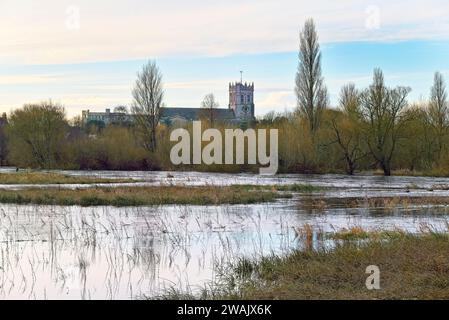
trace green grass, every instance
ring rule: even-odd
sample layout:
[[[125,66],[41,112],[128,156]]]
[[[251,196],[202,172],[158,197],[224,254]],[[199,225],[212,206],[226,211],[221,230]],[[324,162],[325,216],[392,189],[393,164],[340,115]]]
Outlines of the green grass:
[[[123,183],[136,182],[136,180],[130,179],[112,179],[91,177],[71,176],[57,173],[37,172],[21,172],[17,173],[0,173],[0,184],[7,184],[11,185],[18,184],[86,184],[109,183]]]
[[[334,237],[345,241],[339,241],[334,249],[308,250],[296,251],[285,257],[271,256],[256,260],[240,259],[228,268],[224,268],[217,283],[204,289],[199,299],[247,299],[251,300],[270,299],[449,299],[449,235],[445,233],[429,233],[413,235],[402,232],[380,232],[368,233],[356,229],[351,237],[349,231]],[[370,264],[380,267],[380,290],[367,290],[365,283],[367,278],[366,269]],[[169,295],[163,298],[169,299]]]
[[[226,204],[247,204],[273,201],[280,197],[285,197],[291,195],[281,195],[275,191],[268,190],[262,191],[249,190],[235,186],[229,187],[211,187],[155,186],[153,187],[123,187],[76,189],[27,189],[18,191],[10,190],[0,190],[0,203],[56,205],[104,206],[108,205],[120,207],[127,206],[161,205],[166,204],[182,204],[203,205]]]

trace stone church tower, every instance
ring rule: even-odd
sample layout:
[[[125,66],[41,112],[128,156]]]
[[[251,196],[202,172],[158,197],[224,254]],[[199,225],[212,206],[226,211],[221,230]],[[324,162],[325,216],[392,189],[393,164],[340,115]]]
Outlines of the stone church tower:
[[[244,83],[242,81],[238,83],[229,83],[229,109],[233,109],[237,120],[253,120],[255,117],[254,92],[254,83],[250,84]]]

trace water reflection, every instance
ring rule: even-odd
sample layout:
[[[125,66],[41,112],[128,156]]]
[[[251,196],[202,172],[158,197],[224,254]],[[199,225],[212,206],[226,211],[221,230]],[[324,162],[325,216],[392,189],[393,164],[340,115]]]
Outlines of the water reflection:
[[[446,229],[449,216],[444,212],[435,213],[432,208],[427,212],[412,208],[381,214],[373,208],[331,208],[315,211],[302,208],[300,199],[284,200],[275,203],[252,205],[214,206],[173,206],[126,208],[98,207],[94,208],[43,206],[0,205],[0,298],[7,299],[131,299],[143,296],[155,296],[172,286],[182,289],[198,288],[216,277],[216,267],[241,256],[258,257],[272,253],[286,253],[290,250],[304,245],[297,232],[297,227],[306,224],[326,232],[330,232],[355,225],[368,229],[393,229],[397,227],[414,232],[427,225],[437,229]]]

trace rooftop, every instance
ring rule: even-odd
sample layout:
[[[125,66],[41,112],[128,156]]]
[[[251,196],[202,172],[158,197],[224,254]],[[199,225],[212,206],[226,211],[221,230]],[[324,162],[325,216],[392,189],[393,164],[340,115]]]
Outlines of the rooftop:
[[[169,107],[161,108],[161,117],[164,118],[164,117],[171,118],[178,116],[190,121],[197,120],[201,118],[202,113],[207,112],[207,109],[197,108],[170,107]],[[221,120],[231,120],[235,119],[234,111],[232,109],[220,108],[214,108],[214,117]]]

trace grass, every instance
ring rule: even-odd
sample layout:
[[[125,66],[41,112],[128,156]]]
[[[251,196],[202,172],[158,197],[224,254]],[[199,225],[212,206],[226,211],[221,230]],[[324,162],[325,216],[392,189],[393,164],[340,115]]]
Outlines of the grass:
[[[281,197],[291,197],[291,195],[281,194],[275,191],[269,190],[259,191],[237,186],[221,187],[212,186],[202,187],[166,186],[156,186],[152,187],[126,187],[75,189],[27,189],[18,191],[10,190],[0,190],[0,203],[31,204],[56,205],[104,206],[108,205],[120,207],[127,206],[161,205],[166,204],[181,204],[204,205],[227,204],[244,204],[268,202],[273,201]]]
[[[318,192],[323,190],[323,188],[306,184],[293,184],[289,185],[235,185],[232,187],[240,189],[259,191],[274,191],[276,192],[281,191],[286,192],[309,193]]]
[[[222,274],[220,282],[216,286],[204,290],[201,297],[205,299],[248,299],[253,300],[270,299],[449,299],[449,234],[429,232],[418,236],[401,232],[378,232],[370,233],[356,228],[334,236],[339,239],[345,239],[333,249],[308,250],[296,251],[285,257],[275,256],[266,257],[259,260],[240,259]],[[365,283],[367,278],[366,269],[370,264],[380,267],[380,290],[367,290]]]
[[[21,172],[17,173],[0,173],[0,184],[6,184],[10,185],[17,184],[86,184],[109,183],[123,183],[136,182],[136,180],[130,179],[111,179],[91,177],[71,176],[57,173],[35,172]]]
[[[305,209],[312,209],[324,212],[326,209],[339,208],[376,208],[388,212],[394,211],[396,209],[400,208],[408,210],[409,209],[433,206],[433,212],[446,212],[447,207],[449,204],[449,197],[437,196],[393,196],[391,197],[359,197],[337,198],[319,198],[321,197],[305,198],[301,199],[301,207]],[[440,208],[435,207],[440,205]]]
[[[353,226],[353,227],[346,229],[345,228],[337,232],[330,234],[326,235],[326,239],[341,240],[346,241],[369,240],[380,240],[378,241],[386,240],[390,240],[403,237],[406,233],[400,230],[394,231],[377,231],[375,232],[371,231],[369,232],[358,226]]]

